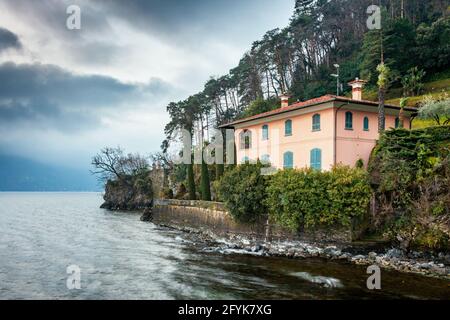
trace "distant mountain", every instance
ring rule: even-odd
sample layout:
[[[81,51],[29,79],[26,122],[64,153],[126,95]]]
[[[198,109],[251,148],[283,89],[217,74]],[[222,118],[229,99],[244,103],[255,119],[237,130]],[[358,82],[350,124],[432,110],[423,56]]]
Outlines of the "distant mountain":
[[[14,156],[4,155],[0,155],[0,191],[102,191],[96,179],[92,176],[88,170],[80,170],[50,165],[43,164],[32,160]]]

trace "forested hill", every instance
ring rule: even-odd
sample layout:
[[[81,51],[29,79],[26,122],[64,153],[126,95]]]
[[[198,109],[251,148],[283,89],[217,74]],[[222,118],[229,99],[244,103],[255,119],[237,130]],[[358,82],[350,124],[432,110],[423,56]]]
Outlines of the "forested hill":
[[[450,0],[296,0],[290,24],[285,28],[270,30],[260,40],[255,41],[239,62],[237,66],[221,77],[208,79],[202,91],[182,101],[170,103],[167,108],[172,120],[166,127],[167,140],[163,144],[163,149],[167,148],[175,130],[181,127],[188,129],[198,128],[202,130],[217,126],[236,118],[269,110],[278,106],[277,97],[285,92],[291,95],[293,101],[304,100],[336,91],[336,79],[329,75],[336,73],[335,64],[340,64],[340,73],[344,94],[348,93],[347,82],[358,77],[369,81],[368,88],[375,87],[377,79],[376,67],[380,63],[382,50],[386,64],[391,70],[390,88],[404,88],[404,95],[415,95],[417,81],[435,77],[440,72],[450,68]],[[367,26],[368,14],[368,7],[374,3],[380,5],[382,14],[381,30],[369,30]]]

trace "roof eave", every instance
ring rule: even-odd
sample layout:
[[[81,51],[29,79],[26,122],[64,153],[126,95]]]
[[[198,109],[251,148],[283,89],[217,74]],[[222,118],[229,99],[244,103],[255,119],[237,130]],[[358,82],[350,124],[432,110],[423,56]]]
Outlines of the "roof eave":
[[[243,119],[219,126],[219,128],[224,129],[233,129],[237,125],[252,121],[263,119],[263,118],[282,114],[307,108],[327,103],[335,101],[345,102],[349,103],[375,106],[379,104],[378,102],[348,99],[343,97],[331,97],[327,100],[322,101],[315,103],[309,104],[307,105],[280,111],[280,112],[272,114],[261,114],[261,116],[256,116],[252,118]],[[401,107],[393,105],[387,104],[386,103],[385,108],[391,109],[395,109],[399,110]],[[418,110],[415,108],[407,107],[403,109],[408,112],[416,113]]]

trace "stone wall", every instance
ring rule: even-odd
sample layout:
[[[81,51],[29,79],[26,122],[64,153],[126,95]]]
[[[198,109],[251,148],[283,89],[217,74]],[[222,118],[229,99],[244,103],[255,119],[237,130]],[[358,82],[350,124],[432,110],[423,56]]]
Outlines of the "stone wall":
[[[304,231],[297,233],[292,232],[278,226],[273,223],[268,223],[267,218],[252,224],[239,223],[234,221],[231,216],[226,210],[223,203],[198,201],[178,200],[155,200],[152,219],[154,223],[180,229],[192,230],[221,237],[243,236],[261,241],[296,240],[319,242],[331,242],[348,243],[352,241],[355,233],[350,228],[346,229],[339,228],[321,229],[313,231]]]

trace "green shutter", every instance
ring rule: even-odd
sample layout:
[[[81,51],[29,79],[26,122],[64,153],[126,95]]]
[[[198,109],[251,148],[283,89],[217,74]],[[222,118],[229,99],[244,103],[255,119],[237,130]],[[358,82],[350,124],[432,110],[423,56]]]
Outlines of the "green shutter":
[[[288,152],[284,153],[284,169],[292,169],[294,167],[293,162],[293,153],[291,152]]]
[[[370,118],[366,117],[364,119],[364,125],[363,123],[364,129],[364,131],[369,131],[369,119]]]
[[[320,131],[321,129],[320,116],[321,115],[317,114],[313,116],[313,121],[312,130],[315,131]]]
[[[321,163],[322,157],[322,153],[321,149],[312,149],[310,153],[310,167],[313,169],[317,170],[321,170],[322,168],[322,161]]]
[[[264,140],[268,140],[269,138],[269,129],[268,125],[264,125],[262,128],[262,139]]]
[[[291,136],[292,134],[292,122],[291,120],[287,120],[285,123],[285,136]]]
[[[345,128],[348,129],[353,129],[353,114],[350,112],[346,112],[345,117]]]

